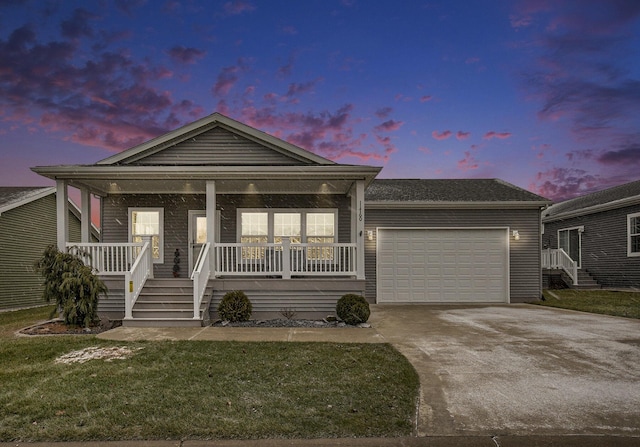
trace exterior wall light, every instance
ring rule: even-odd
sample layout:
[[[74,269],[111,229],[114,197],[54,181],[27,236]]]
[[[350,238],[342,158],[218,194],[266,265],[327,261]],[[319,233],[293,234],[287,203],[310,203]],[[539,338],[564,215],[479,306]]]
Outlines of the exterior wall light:
[[[512,233],[513,238],[517,241],[520,240],[520,235],[518,230],[513,230]]]
[[[368,230],[367,233],[367,237],[369,241],[372,241],[373,239],[373,232],[372,230]]]

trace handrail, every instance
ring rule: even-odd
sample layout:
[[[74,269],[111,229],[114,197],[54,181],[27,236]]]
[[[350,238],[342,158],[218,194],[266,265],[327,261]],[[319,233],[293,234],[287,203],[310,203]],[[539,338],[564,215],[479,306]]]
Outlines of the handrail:
[[[133,307],[144,285],[150,274],[152,268],[152,260],[151,243],[147,240],[144,244],[140,252],[130,270],[125,273],[125,319],[132,319]]]
[[[194,319],[200,319],[200,308],[208,283],[211,274],[210,263],[211,243],[207,242],[202,247],[198,256],[191,278],[193,282],[193,305]]]
[[[578,271],[577,262],[572,259],[562,248],[556,249],[551,249],[549,248],[542,251],[541,262],[542,268],[553,269],[563,269],[571,279],[574,285],[578,285]]]

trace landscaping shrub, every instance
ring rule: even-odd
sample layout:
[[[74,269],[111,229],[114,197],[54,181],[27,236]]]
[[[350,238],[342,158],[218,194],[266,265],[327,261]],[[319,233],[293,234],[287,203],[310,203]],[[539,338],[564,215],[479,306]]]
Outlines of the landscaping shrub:
[[[44,279],[44,286],[43,297],[47,302],[54,301],[58,309],[62,311],[65,324],[70,325],[88,327],[98,320],[97,310],[99,296],[107,292],[107,288],[103,281],[77,256],[69,253],[60,252],[54,245],[46,247],[42,257],[35,264],[36,269]]]
[[[217,309],[219,318],[224,321],[236,322],[249,320],[252,312],[252,305],[249,299],[243,291],[233,291],[226,293],[220,302]]]
[[[336,306],[336,313],[338,317],[346,323],[351,325],[355,325],[366,322],[370,315],[370,309],[369,304],[363,296],[352,294],[346,294],[339,299]]]

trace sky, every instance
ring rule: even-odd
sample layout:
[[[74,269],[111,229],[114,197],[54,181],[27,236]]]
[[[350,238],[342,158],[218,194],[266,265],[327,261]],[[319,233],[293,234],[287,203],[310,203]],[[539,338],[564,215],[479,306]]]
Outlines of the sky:
[[[384,166],[378,178],[499,178],[558,202],[566,199],[640,179],[640,0],[201,0],[94,0],[72,1],[0,0],[0,186],[48,186],[52,182],[32,172],[29,167],[68,164],[90,164],[217,111],[338,163]]]

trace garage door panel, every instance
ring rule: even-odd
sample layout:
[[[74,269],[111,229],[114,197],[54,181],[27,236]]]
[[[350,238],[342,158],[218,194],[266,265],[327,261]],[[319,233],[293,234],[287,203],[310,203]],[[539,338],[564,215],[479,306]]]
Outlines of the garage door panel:
[[[503,229],[458,229],[452,230],[410,229],[380,229],[378,241],[378,302],[508,302],[508,265],[507,232]]]

